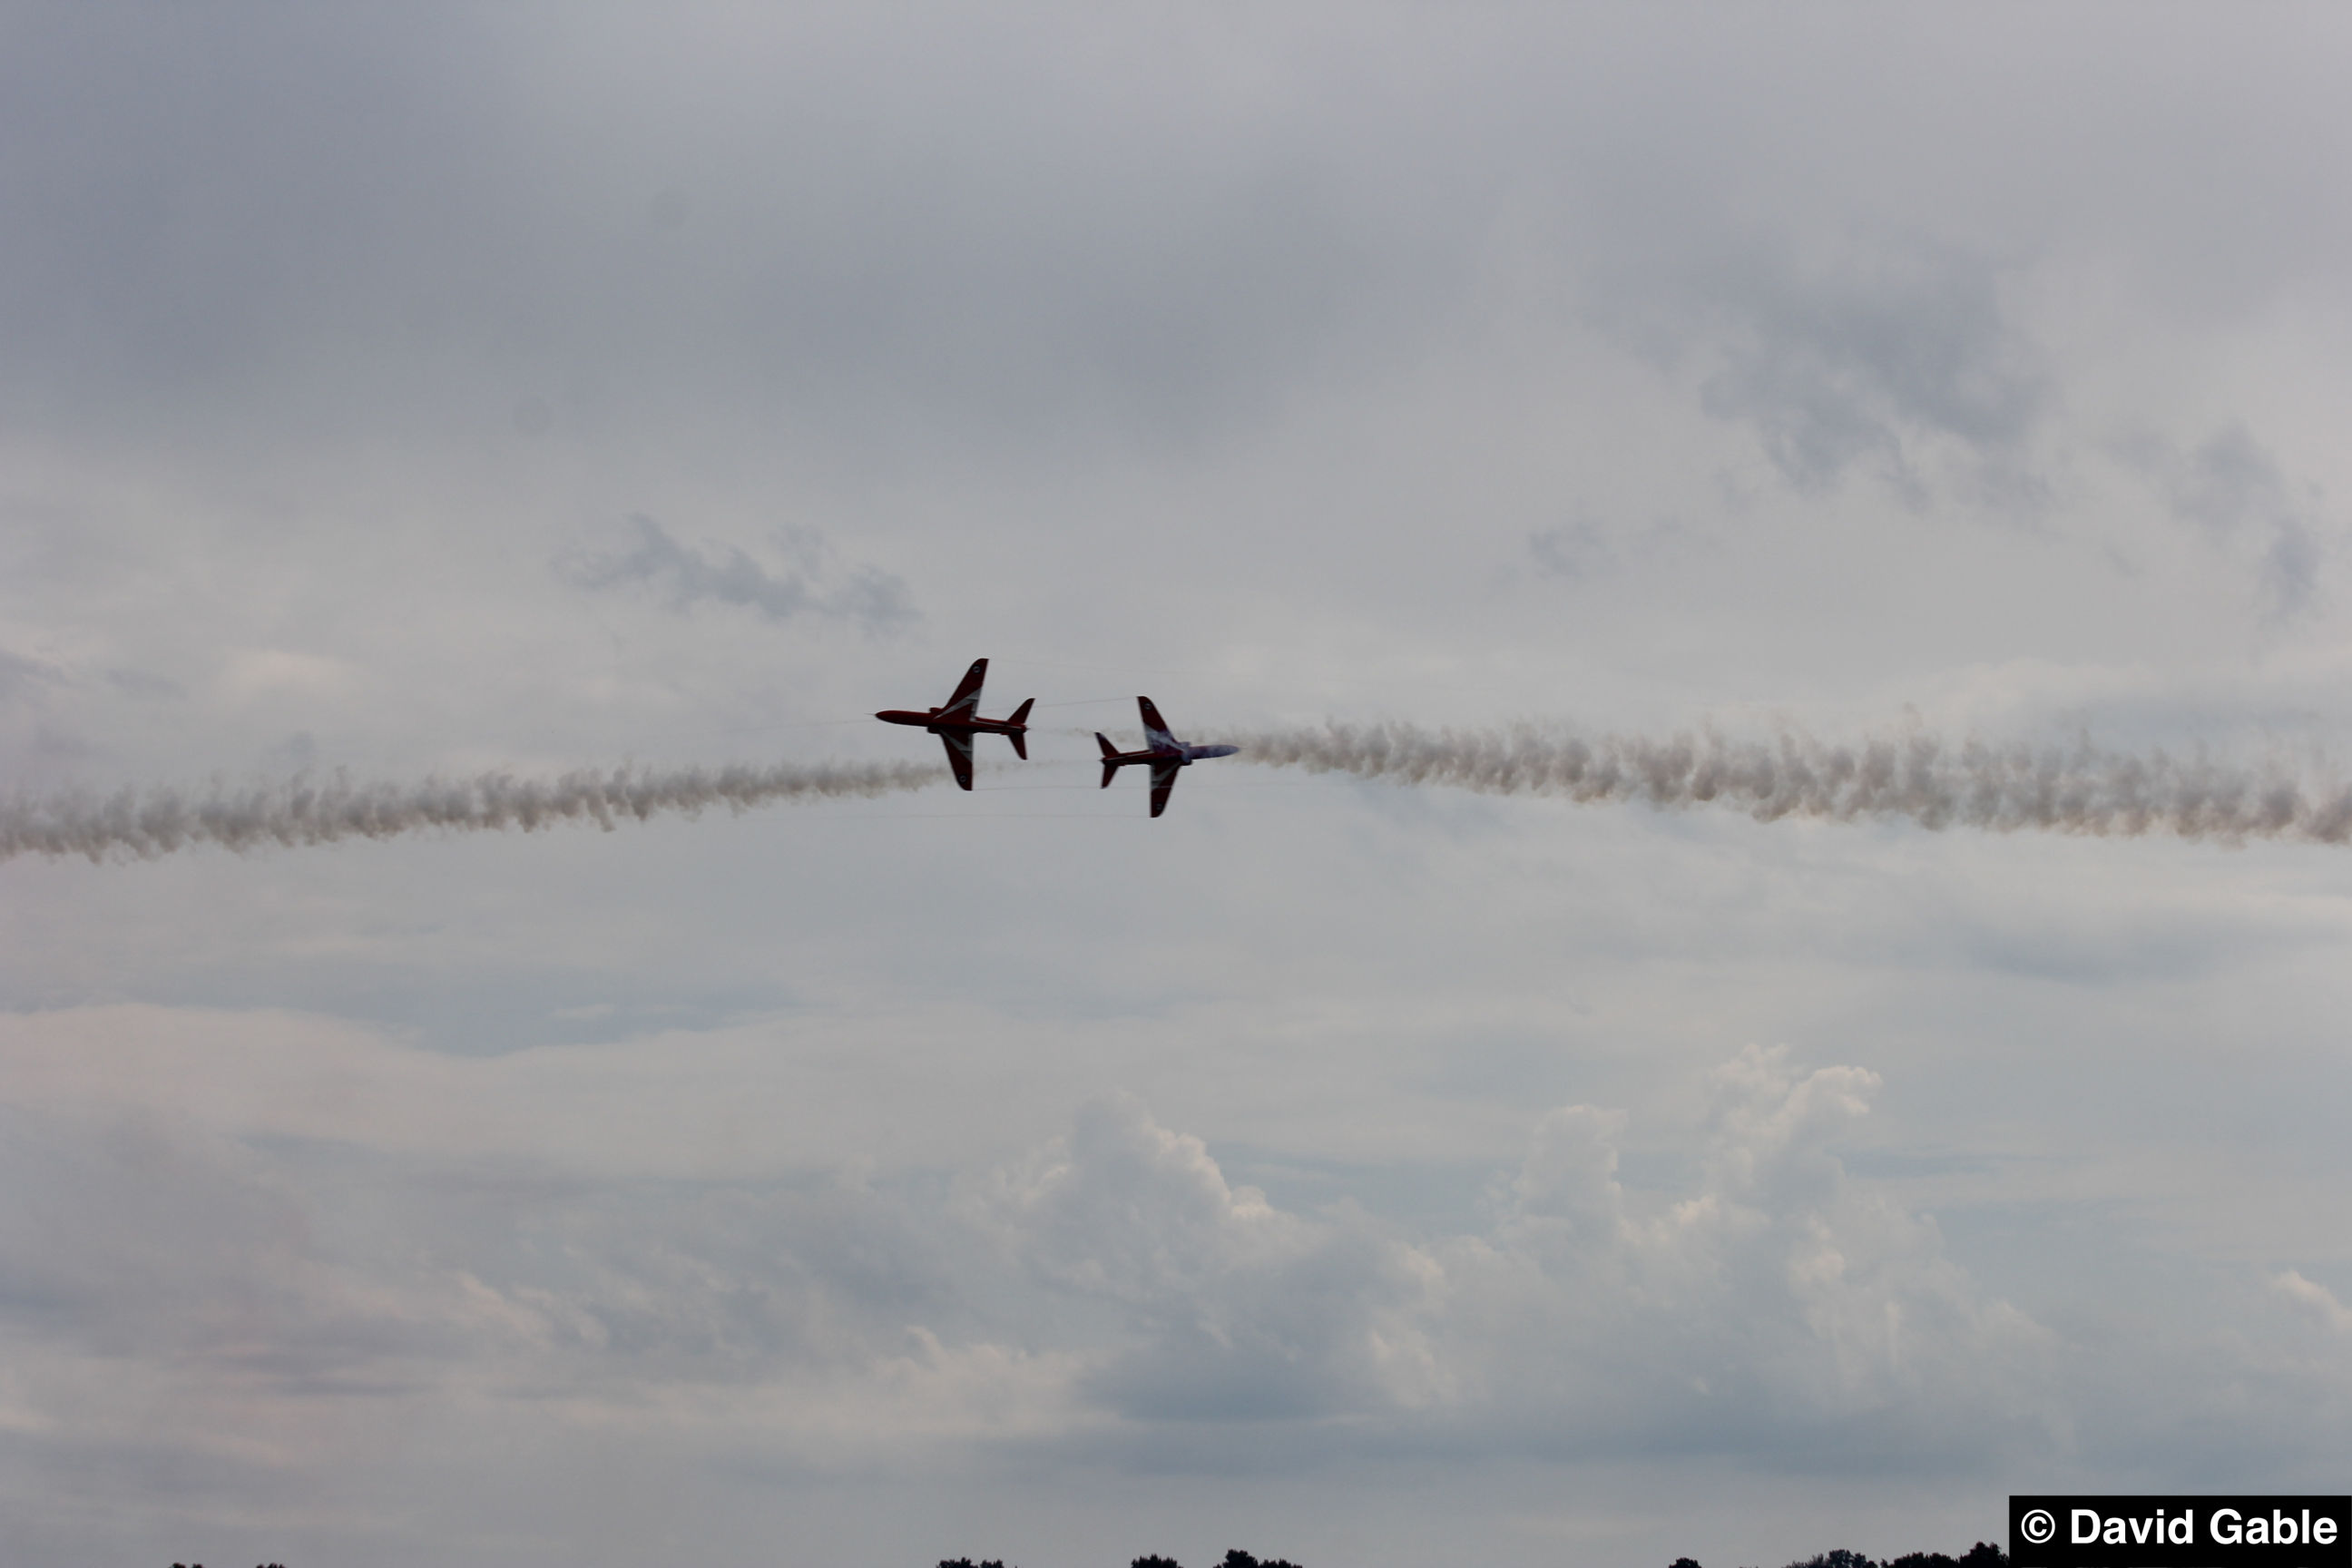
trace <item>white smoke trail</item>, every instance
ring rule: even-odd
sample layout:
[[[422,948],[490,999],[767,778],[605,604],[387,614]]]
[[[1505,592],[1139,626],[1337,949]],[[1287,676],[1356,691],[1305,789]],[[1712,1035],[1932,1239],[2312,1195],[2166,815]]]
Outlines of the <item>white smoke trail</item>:
[[[1959,825],[2001,831],[2032,829],[2095,836],[2164,835],[2234,843],[2258,838],[2341,844],[2352,838],[2352,790],[2333,783],[2303,781],[2275,768],[2257,771],[2157,752],[2139,756],[2082,746],[2063,751],[1946,744],[1925,733],[1840,746],[1787,731],[1769,742],[1735,741],[1708,731],[1661,740],[1616,734],[1588,739],[1554,728],[1524,725],[1499,731],[1430,731],[1404,723],[1328,726],[1237,737],[1244,756],[1257,763],[1502,794],[1544,794],[1582,802],[1641,801],[1666,808],[1716,803],[1743,808],[1759,819],[1906,817],[1934,828]]]
[[[340,772],[323,780],[301,774],[281,783],[235,789],[217,787],[197,798],[170,788],[122,791],[105,798],[71,795],[0,805],[0,862],[26,854],[150,859],[195,844],[215,844],[241,852],[258,847],[324,845],[353,837],[385,838],[418,831],[533,830],[563,821],[590,821],[609,831],[623,821],[724,805],[738,812],[780,801],[878,795],[923,788],[947,777],[939,767],[910,764],[782,764],[663,770],[631,767],[572,771],[550,780],[518,779],[504,773],[409,784],[354,783]]]

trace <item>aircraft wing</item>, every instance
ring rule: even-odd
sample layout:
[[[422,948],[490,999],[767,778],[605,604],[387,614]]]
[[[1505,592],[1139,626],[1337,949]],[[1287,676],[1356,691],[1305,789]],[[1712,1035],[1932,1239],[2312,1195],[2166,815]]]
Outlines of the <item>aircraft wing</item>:
[[[1156,818],[1164,812],[1182,763],[1173,761],[1163,762],[1156,761],[1151,764],[1150,816]]]
[[[972,790],[973,764],[973,737],[971,731],[950,731],[940,732],[950,763],[959,787],[967,791]]]
[[[969,719],[976,716],[989,660],[983,658],[974,661],[946,704],[939,711],[938,717],[944,719]]]
[[[1146,747],[1153,747],[1172,740],[1172,735],[1151,699],[1139,696],[1138,700],[1139,716],[1147,735]]]

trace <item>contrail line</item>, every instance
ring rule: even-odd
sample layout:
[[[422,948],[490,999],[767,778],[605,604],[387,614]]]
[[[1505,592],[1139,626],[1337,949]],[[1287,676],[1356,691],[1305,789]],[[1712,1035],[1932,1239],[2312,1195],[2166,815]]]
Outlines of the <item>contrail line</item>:
[[[1999,831],[2039,830],[2103,837],[2167,836],[2234,843],[2263,839],[2340,845],[2352,841],[2352,787],[2290,773],[2168,753],[1946,743],[1923,732],[1838,745],[1787,730],[1769,741],[1733,740],[1711,729],[1662,739],[1618,734],[1587,737],[1553,723],[1480,730],[1428,730],[1408,723],[1333,724],[1232,735],[1249,762],[1407,784],[1675,808],[1714,804],[1745,810],[1759,820],[1907,818],[1932,828],[1963,826]],[[430,832],[451,834],[590,822],[609,831],[625,822],[722,806],[737,813],[784,801],[875,796],[936,786],[948,776],[934,764],[824,763],[663,769],[626,765],[530,780],[501,771],[401,784],[355,782],[343,773],[197,793],[168,787],[124,788],[108,796],[72,793],[0,803],[0,862],[29,854],[149,859],[205,843],[241,852]]]
[[[624,822],[675,813],[691,816],[716,805],[740,812],[779,802],[875,795],[932,786],[947,778],[941,768],[909,763],[776,763],[660,769],[633,766],[575,770],[550,779],[518,778],[505,772],[402,784],[355,782],[341,772],[235,789],[218,784],[201,795],[173,788],[124,789],[106,797],[72,794],[0,804],[0,862],[27,854],[152,859],[196,844],[214,844],[240,852],[274,846],[294,847],[434,830],[446,834],[520,828],[527,832],[567,821],[592,822],[608,831]]]
[[[1643,802],[1665,808],[1717,804],[1740,808],[1763,822],[1791,816],[1839,821],[1904,816],[1935,829],[1958,825],[1999,831],[2039,830],[2101,837],[2168,836],[2234,843],[2258,838],[2340,845],[2352,838],[2352,787],[2298,778],[2277,767],[2257,770],[2157,751],[2137,755],[2079,745],[2066,749],[1995,746],[1971,740],[1955,748],[1922,732],[1839,746],[1789,731],[1768,742],[1731,740],[1710,729],[1662,740],[1624,734],[1585,738],[1559,726],[1527,724],[1506,729],[1432,731],[1407,723],[1333,724],[1231,736],[1250,762],[1416,784],[1444,784],[1493,794],[1555,795],[1580,803]]]

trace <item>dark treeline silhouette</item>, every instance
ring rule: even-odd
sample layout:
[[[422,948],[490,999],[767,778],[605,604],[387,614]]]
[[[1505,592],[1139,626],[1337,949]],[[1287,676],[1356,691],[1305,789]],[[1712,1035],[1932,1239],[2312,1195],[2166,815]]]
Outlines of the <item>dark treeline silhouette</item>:
[[[1300,1568],[1285,1558],[1262,1560],[1241,1549],[1230,1549],[1218,1568]],[[1172,1558],[1156,1554],[1133,1559],[1129,1568],[1181,1568],[1181,1564]],[[976,1563],[968,1557],[940,1561],[937,1568],[1006,1568],[1002,1562],[992,1560]],[[1914,1568],[1907,1561],[1904,1568]]]
[[[1807,1560],[1789,1563],[1786,1568],[2011,1568],[2008,1554],[1997,1546],[1980,1542],[1958,1559],[1942,1552],[1912,1552],[1881,1562],[1845,1549],[1833,1550]],[[1246,1551],[1230,1549],[1217,1568],[1300,1568],[1286,1559],[1261,1560]],[[1133,1558],[1129,1568],[1183,1568],[1177,1560],[1158,1553]],[[940,1561],[937,1568],[1006,1568],[1003,1562],[994,1559],[978,1563],[967,1557]],[[1702,1568],[1689,1557],[1680,1557],[1669,1568]]]
[[[1997,1546],[1980,1542],[1958,1559],[1941,1552],[1914,1552],[1880,1562],[1845,1549],[1833,1550],[1807,1560],[1789,1563],[1786,1568],[2011,1568],[2008,1554]],[[1701,1568],[1694,1559],[1685,1557],[1677,1559],[1669,1568]]]

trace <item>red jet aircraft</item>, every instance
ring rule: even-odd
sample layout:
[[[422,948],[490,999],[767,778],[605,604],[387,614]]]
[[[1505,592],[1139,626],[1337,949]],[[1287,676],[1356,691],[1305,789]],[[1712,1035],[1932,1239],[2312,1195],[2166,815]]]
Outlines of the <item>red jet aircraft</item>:
[[[921,726],[942,740],[959,787],[968,791],[972,788],[972,752],[974,737],[984,732],[1005,735],[1019,757],[1026,761],[1025,721],[1034,699],[1026,700],[1004,720],[980,719],[977,711],[988,663],[985,658],[974,661],[945,706],[922,710],[884,710],[875,713],[877,718],[891,723]]]
[[[1235,754],[1240,748],[1229,744],[1192,745],[1175,739],[1150,698],[1139,696],[1138,701],[1146,738],[1145,749],[1131,752],[1120,752],[1106,736],[1097,731],[1097,738],[1102,752],[1102,787],[1108,787],[1121,766],[1148,763],[1150,769],[1150,816],[1157,817],[1164,812],[1179,770],[1196,761]]]

